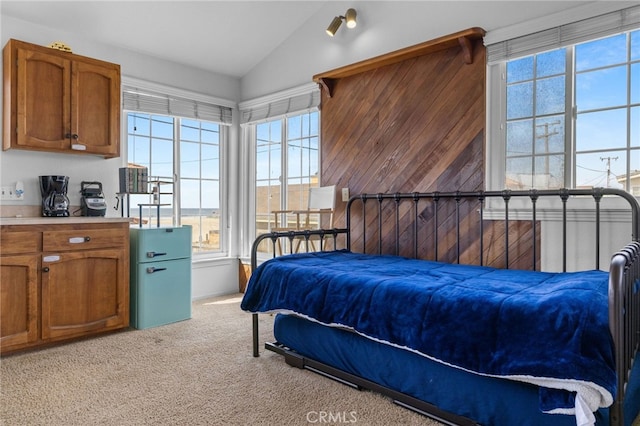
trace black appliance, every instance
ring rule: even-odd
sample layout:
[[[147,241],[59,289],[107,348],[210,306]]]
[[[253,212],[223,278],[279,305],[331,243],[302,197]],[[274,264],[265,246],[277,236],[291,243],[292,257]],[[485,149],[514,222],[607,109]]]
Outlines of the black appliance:
[[[39,176],[40,187],[42,198],[42,216],[49,217],[66,217],[70,216],[69,211],[69,199],[66,194],[67,194],[69,176],[53,175],[46,175],[44,176]]]
[[[82,216],[105,216],[107,206],[103,194],[101,182],[91,182],[81,181],[81,211]]]

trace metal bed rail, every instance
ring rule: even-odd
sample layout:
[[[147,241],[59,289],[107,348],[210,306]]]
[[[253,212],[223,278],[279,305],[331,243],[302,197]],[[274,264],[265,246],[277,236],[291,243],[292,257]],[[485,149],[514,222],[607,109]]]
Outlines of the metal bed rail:
[[[623,411],[626,392],[626,385],[630,378],[635,356],[640,348],[640,243],[636,241],[629,244],[612,257],[609,278],[609,324],[615,347],[615,359],[617,374],[617,393],[610,411],[610,425],[624,425],[624,418]]]
[[[293,241],[297,238],[302,238],[305,243],[305,250],[308,252],[310,248],[309,244],[312,236],[319,236],[319,251],[330,249],[336,250],[338,247],[338,235],[347,234],[347,229],[335,229],[328,230],[323,229],[315,230],[293,231],[265,233],[259,236],[253,241],[251,252],[251,270],[254,271],[258,265],[258,252],[260,244],[266,240],[270,240],[272,244],[272,257],[276,258],[276,249],[278,241],[283,238],[289,240],[290,254],[293,254]],[[259,357],[259,332],[258,313],[252,313],[253,337],[253,357]],[[327,242],[325,240],[328,236],[333,242],[331,247],[326,247]]]
[[[383,253],[383,225],[393,220],[395,236],[395,255],[400,253],[400,217],[401,203],[408,202],[412,204],[413,217],[412,222],[413,257],[419,257],[419,240],[420,222],[425,221],[421,214],[430,203],[432,210],[431,219],[433,227],[431,234],[434,260],[439,260],[440,226],[445,220],[454,222],[456,261],[460,263],[462,226],[460,211],[463,203],[476,203],[479,216],[478,224],[479,258],[478,264],[483,266],[485,213],[487,201],[497,200],[491,204],[491,210],[501,209],[504,213],[504,248],[503,252],[505,267],[509,268],[510,254],[510,229],[509,224],[513,221],[510,208],[514,199],[522,199],[529,202],[525,207],[517,206],[517,211],[525,210],[530,213],[530,220],[533,234],[532,245],[532,270],[536,270],[538,250],[536,237],[539,233],[539,203],[541,199],[560,200],[562,219],[562,255],[563,271],[567,270],[567,243],[568,203],[571,198],[591,198],[593,202],[593,214],[595,226],[595,268],[600,270],[601,210],[601,201],[608,196],[617,196],[627,201],[631,214],[631,241],[638,241],[640,206],[634,196],[625,191],[612,188],[585,189],[534,190],[524,191],[507,190],[499,191],[406,193],[372,194],[363,194],[352,197],[347,204],[346,220],[347,238],[347,248],[352,249],[354,205],[359,202],[362,206],[361,215],[357,220],[362,223],[361,237],[363,247],[362,252],[367,252],[367,235],[378,234],[377,254]],[[372,230],[368,228],[366,203],[370,200],[377,204],[377,226]],[[440,213],[445,202],[454,203],[453,217],[442,218]],[[384,210],[391,204],[392,214]]]

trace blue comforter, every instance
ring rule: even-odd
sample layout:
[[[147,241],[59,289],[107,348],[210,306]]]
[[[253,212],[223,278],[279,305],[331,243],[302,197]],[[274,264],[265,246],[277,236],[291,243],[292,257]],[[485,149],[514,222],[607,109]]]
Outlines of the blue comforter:
[[[264,263],[252,273],[241,307],[250,312],[293,312],[327,325],[347,327],[370,338],[414,351],[441,362],[476,373],[530,382],[541,386],[541,408],[546,412],[572,413],[576,394],[588,403],[592,411],[611,404],[616,390],[616,378],[613,343],[609,332],[607,306],[608,274],[602,270],[571,273],[547,273],[450,264],[391,256],[365,255],[344,251],[287,255],[272,259]]]

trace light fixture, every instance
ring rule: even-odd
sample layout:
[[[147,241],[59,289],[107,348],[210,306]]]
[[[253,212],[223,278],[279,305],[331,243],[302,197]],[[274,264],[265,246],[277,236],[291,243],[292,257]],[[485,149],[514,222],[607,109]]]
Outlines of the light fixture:
[[[348,28],[355,28],[357,24],[356,19],[357,14],[355,9],[349,8],[343,17],[342,15],[334,17],[332,21],[328,27],[326,31],[329,36],[333,37],[339,28],[341,24],[343,19],[345,20]]]

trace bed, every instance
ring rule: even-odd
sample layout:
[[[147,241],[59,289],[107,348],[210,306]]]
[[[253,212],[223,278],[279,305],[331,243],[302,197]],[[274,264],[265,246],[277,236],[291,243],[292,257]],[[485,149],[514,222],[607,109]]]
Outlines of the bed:
[[[274,324],[274,342],[265,342],[265,348],[283,355],[287,363],[300,368],[307,368],[357,388],[371,389],[390,397],[394,402],[448,424],[530,425],[630,425],[640,409],[640,363],[634,363],[640,337],[640,245],[637,241],[640,207],[632,195],[617,189],[563,190],[551,191],[523,191],[369,194],[352,197],[345,210],[346,227],[340,229],[264,234],[257,238],[252,249],[252,274],[240,307],[253,314],[253,352],[259,356],[257,313],[277,313]],[[259,253],[273,251],[280,238],[291,243],[300,238],[307,242],[316,237],[322,242],[320,252],[292,253],[271,258],[258,266]],[[615,210],[628,233],[628,241],[612,255],[601,252],[602,241],[611,241],[612,228],[602,220],[603,212]],[[586,251],[593,257],[592,268],[582,267]],[[585,250],[584,237],[589,234],[591,250]],[[580,238],[570,233],[577,222]],[[548,243],[550,225],[555,244]]]

